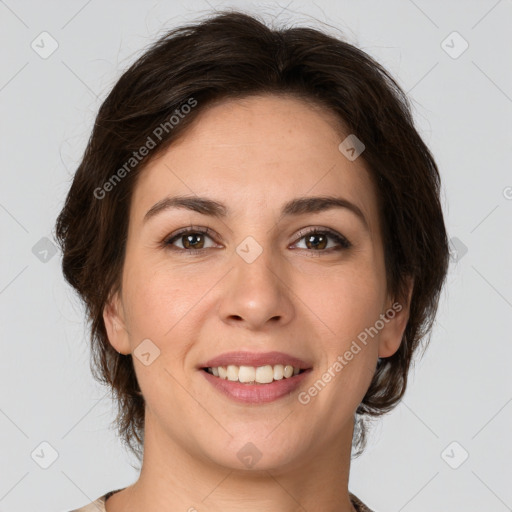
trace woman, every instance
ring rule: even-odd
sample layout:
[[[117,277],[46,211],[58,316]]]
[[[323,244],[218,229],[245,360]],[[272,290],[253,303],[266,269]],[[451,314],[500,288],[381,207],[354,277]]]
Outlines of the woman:
[[[391,411],[405,393],[409,368],[420,341],[430,333],[448,264],[448,244],[439,196],[439,175],[433,157],[415,129],[406,97],[388,73],[364,52],[341,40],[308,28],[272,30],[246,13],[223,12],[205,21],[171,31],[152,46],[122,76],[100,108],[92,134],[56,226],[65,277],[84,300],[91,322],[91,339],[97,379],[113,388],[119,403],[118,432],[142,462],[140,478],[132,485],[107,493],[79,511],[267,511],[318,510],[342,512],[371,510],[347,489],[351,457],[364,451],[367,418]]]

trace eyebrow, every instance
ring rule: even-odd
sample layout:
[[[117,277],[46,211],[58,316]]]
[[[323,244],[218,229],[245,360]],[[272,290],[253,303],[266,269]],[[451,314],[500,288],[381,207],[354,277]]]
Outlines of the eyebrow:
[[[144,217],[144,222],[146,222],[160,213],[172,209],[184,209],[206,215],[221,219],[228,217],[230,215],[230,211],[228,207],[222,203],[206,197],[182,195],[184,196],[168,196],[159,201],[148,210]],[[286,217],[295,216],[311,213],[316,213],[329,210],[336,208],[341,208],[349,210],[359,218],[367,229],[369,229],[368,223],[363,213],[359,207],[345,198],[332,196],[306,196],[296,198],[289,201],[284,205],[281,211],[280,220]]]

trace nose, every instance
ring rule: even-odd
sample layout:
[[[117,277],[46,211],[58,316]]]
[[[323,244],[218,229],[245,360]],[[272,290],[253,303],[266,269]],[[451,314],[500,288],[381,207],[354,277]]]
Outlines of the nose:
[[[293,295],[291,278],[285,270],[283,265],[279,265],[277,258],[268,251],[264,250],[254,261],[246,260],[235,252],[233,256],[233,268],[226,278],[225,287],[222,296],[219,312],[224,322],[241,325],[250,330],[264,330],[268,324],[283,326],[292,320],[294,313]]]

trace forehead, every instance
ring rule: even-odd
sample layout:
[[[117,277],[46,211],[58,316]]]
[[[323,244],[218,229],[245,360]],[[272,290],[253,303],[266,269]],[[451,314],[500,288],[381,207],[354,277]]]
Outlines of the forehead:
[[[376,215],[376,199],[373,184],[361,157],[351,162],[337,148],[347,135],[333,113],[298,98],[268,95],[234,100],[226,100],[203,109],[185,133],[157,158],[151,161],[141,172],[134,193],[133,207],[134,221],[138,222],[152,205],[167,195],[190,194],[213,197],[232,206],[233,211],[252,207],[269,209],[278,208],[293,197],[312,195],[340,195],[358,205],[372,224]]]

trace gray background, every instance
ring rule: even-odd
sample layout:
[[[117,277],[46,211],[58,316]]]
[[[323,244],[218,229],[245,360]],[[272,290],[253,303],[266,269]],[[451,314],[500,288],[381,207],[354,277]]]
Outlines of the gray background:
[[[512,188],[512,69],[512,1],[502,0],[452,2],[416,0],[347,2],[286,0],[259,4],[192,0],[187,2],[99,1],[36,2],[0,0],[0,142],[0,234],[1,390],[0,413],[0,511],[60,512],[84,505],[109,490],[128,485],[136,479],[135,462],[108,428],[115,412],[108,391],[95,383],[90,373],[87,328],[80,303],[60,273],[60,253],[52,254],[52,228],[86,143],[97,109],[117,78],[151,41],[168,29],[219,8],[233,6],[285,23],[306,24],[325,30],[320,21],[333,25],[331,32],[362,48],[390,70],[412,99],[417,127],[436,157],[443,178],[443,204],[453,248],[451,268],[429,350],[412,370],[410,385],[401,406],[375,424],[367,451],[352,463],[349,489],[378,512],[477,511],[512,511],[512,403],[510,322],[512,310],[511,236]],[[39,35],[46,30],[59,45],[55,52],[43,59],[40,53],[51,50],[52,38]],[[40,466],[52,462],[52,448],[59,456],[46,470]]]

